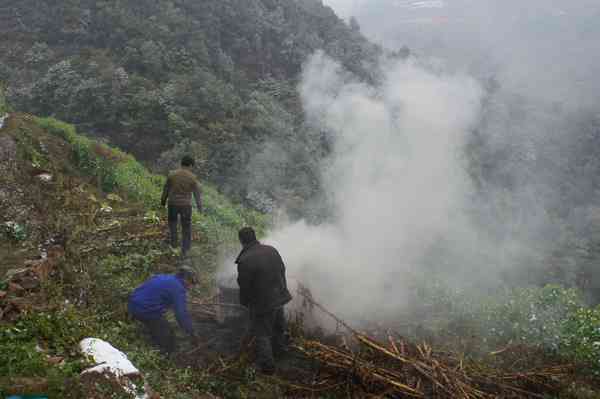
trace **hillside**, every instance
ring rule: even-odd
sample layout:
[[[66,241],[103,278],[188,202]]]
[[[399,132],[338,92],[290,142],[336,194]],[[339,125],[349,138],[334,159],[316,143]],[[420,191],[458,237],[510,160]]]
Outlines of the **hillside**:
[[[234,197],[246,200],[250,197],[273,199],[291,198],[287,191],[304,200],[317,190],[316,165],[325,149],[318,139],[320,134],[303,125],[296,87],[302,64],[308,55],[320,48],[341,62],[346,68],[366,80],[373,80],[377,75],[376,59],[381,51],[365,39],[358,30],[350,28],[319,0],[292,0],[126,1],[115,2],[79,1],[10,1],[0,5],[0,82],[7,84],[9,99],[17,109],[43,116],[52,116],[65,120],[134,154],[151,166],[164,170],[166,163],[179,155],[183,148],[192,148],[203,162],[197,171]],[[272,151],[283,153],[279,158],[271,156]],[[265,208],[264,201],[258,201],[257,206]],[[240,176],[240,170],[246,170],[246,176]]]
[[[536,92],[519,91],[497,71],[477,68],[463,74],[441,64],[445,60],[468,64],[471,57],[426,37],[440,35],[462,19],[456,7],[464,1],[369,1],[367,16],[345,22],[320,0],[135,0],[101,1],[3,0],[0,9],[0,394],[50,392],[50,398],[128,398],[111,378],[90,379],[80,373],[91,364],[76,348],[82,337],[100,337],[126,353],[143,374],[158,399],[350,397],[469,399],[516,398],[596,399],[600,388],[600,115],[598,105],[564,91],[564,102],[542,96],[543,85],[532,84]],[[193,215],[194,238],[190,261],[202,280],[190,293],[190,312],[200,340],[192,342],[179,331],[177,355],[165,358],[148,344],[139,325],[127,316],[126,301],[131,290],[154,273],[173,272],[182,263],[178,252],[167,245],[166,211],[158,203],[166,172],[188,154],[195,158],[204,193],[204,211]],[[224,267],[239,249],[237,230],[246,225],[254,226],[264,241],[277,247],[284,259],[294,301],[288,306],[290,346],[271,377],[254,368],[252,351],[239,350],[247,313],[238,303],[234,278],[227,295],[217,295],[216,280],[224,284]],[[386,45],[404,44],[410,32],[428,44],[385,50],[365,39],[370,24],[383,31],[399,29]],[[540,65],[545,57],[516,30],[512,35]],[[541,34],[540,41],[567,55],[569,49]],[[504,57],[517,67],[527,61],[519,57]],[[546,8],[529,5],[533,18]],[[585,64],[583,55],[562,65]],[[566,83],[584,86],[569,72]],[[526,75],[540,78],[551,67]]]
[[[358,332],[321,306],[301,284],[294,293],[303,307],[291,324],[292,343],[289,354],[278,362],[277,376],[271,377],[256,372],[246,351],[240,354],[238,345],[244,322],[220,324],[213,308],[215,271],[221,254],[236,251],[235,233],[241,225],[253,225],[262,233],[268,225],[265,216],[235,205],[207,185],[204,214],[194,214],[196,236],[191,253],[192,266],[202,275],[201,284],[190,293],[191,313],[204,343],[195,347],[181,335],[178,355],[166,358],[150,347],[137,324],[127,317],[126,298],[132,289],[154,273],[175,271],[179,256],[165,243],[165,213],[156,207],[164,177],[151,174],[130,155],[76,133],[73,126],[54,119],[12,113],[0,130],[0,229],[0,393],[50,393],[50,398],[79,399],[130,398],[109,378],[79,374],[91,364],[75,348],[84,337],[100,337],[126,353],[144,375],[156,398],[213,398],[348,397],[348,391],[361,397],[376,394],[381,397],[491,398],[496,397],[528,398],[533,397],[592,398],[597,389],[600,308],[586,308],[577,291],[554,286],[506,291],[482,300],[448,290],[435,279],[417,281],[413,301],[420,304],[413,315],[407,313],[390,325],[367,324]],[[305,316],[314,312],[337,323],[336,332],[306,331]]]
[[[78,341],[87,336],[102,337],[123,349],[145,370],[159,392],[168,398],[176,388],[177,368],[158,358],[143,341],[135,324],[127,319],[126,299],[131,289],[154,273],[175,271],[178,256],[165,243],[165,212],[155,208],[163,178],[149,173],[130,156],[76,134],[73,126],[51,119],[44,119],[22,114],[12,114],[0,131],[0,205],[3,210],[0,220],[0,386],[0,393],[32,389],[50,392],[53,398],[109,397],[84,394],[90,387],[77,376],[87,362],[76,350]],[[210,293],[219,252],[234,244],[238,227],[249,224],[263,230],[266,222],[262,216],[235,206],[206,186],[206,213],[194,216],[196,235],[193,250],[194,267],[205,277],[197,289],[200,296]],[[200,388],[189,388],[188,392],[197,392]]]

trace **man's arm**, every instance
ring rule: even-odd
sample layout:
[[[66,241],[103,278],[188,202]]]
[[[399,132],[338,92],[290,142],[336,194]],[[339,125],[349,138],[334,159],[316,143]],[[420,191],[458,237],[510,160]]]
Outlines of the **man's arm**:
[[[277,250],[275,250],[276,257],[277,257],[280,264],[280,276],[282,280],[282,284],[285,288],[287,291],[287,287],[286,270],[285,265],[282,258]]]
[[[194,336],[194,332],[190,317],[187,311],[187,304],[186,293],[184,289],[177,288],[175,292],[174,305],[174,311],[177,321],[181,328],[189,334],[189,335]]]
[[[250,298],[252,290],[252,273],[245,267],[240,263],[238,263],[238,276],[237,281],[240,289],[239,292],[239,300],[241,305],[248,307],[250,303]]]
[[[196,181],[195,188],[193,194],[196,201],[198,211],[201,212],[202,210],[202,192],[200,184]]]
[[[163,191],[161,199],[161,205],[163,208],[166,204],[166,203],[169,193],[171,181],[170,175],[167,179],[163,188]]]

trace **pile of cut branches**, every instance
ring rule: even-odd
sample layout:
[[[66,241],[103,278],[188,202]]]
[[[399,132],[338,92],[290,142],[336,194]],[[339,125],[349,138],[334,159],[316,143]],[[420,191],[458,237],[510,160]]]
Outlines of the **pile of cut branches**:
[[[294,348],[318,364],[321,372],[317,375],[316,385],[333,387],[337,390],[343,390],[354,395],[380,397],[405,398],[449,398],[472,399],[501,398],[543,398],[559,393],[567,382],[574,366],[561,364],[527,370],[507,371],[486,367],[451,353],[434,351],[427,343],[413,344],[391,333],[379,334],[380,338],[376,339],[351,329],[348,325],[310,298],[305,298],[348,329],[349,333],[339,345],[329,345],[317,340],[302,338],[297,339]]]

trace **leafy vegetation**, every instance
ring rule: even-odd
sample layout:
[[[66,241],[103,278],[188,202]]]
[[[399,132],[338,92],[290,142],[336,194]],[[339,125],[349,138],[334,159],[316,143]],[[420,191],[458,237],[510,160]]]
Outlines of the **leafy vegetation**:
[[[127,317],[126,298],[131,289],[154,273],[172,271],[177,257],[160,238],[166,229],[164,212],[157,205],[163,178],[146,171],[133,157],[78,134],[73,126],[51,118],[32,118],[17,115],[8,133],[18,139],[21,169],[13,179],[29,189],[33,208],[45,206],[53,210],[44,215],[53,234],[68,228],[67,250],[53,277],[31,296],[37,303],[11,323],[0,323],[0,373],[10,377],[25,376],[47,378],[53,397],[78,398],[77,376],[87,361],[75,350],[78,340],[86,336],[95,336],[106,340],[127,353],[133,362],[143,371],[151,385],[164,397],[191,397],[209,392],[228,398],[254,397],[258,394],[277,396],[281,387],[266,381],[243,363],[237,366],[235,383],[197,368],[184,367],[152,350],[140,334],[138,326]],[[577,291],[556,286],[509,290],[485,297],[474,298],[440,283],[422,283],[419,291],[421,302],[429,308],[422,315],[444,315],[431,322],[422,320],[453,349],[449,336],[474,337],[478,350],[468,354],[480,356],[482,352],[493,351],[508,345],[538,346],[546,352],[578,361],[594,374],[598,371],[600,309],[586,307]],[[207,188],[204,213],[194,215],[194,222],[200,233],[192,250],[194,265],[202,274],[201,293],[209,294],[220,251],[234,245],[237,228],[245,224],[266,228],[266,216],[233,204],[212,188]],[[32,185],[28,168],[34,168],[31,157],[36,157],[55,177],[56,184],[39,191]],[[32,222],[23,244],[36,246],[45,240]],[[132,185],[120,179],[135,174],[142,183]],[[106,397],[112,397],[111,387],[102,385]]]
[[[8,222],[4,223],[1,227],[2,232],[9,238],[16,241],[23,241],[27,236],[27,234],[24,226],[14,222]]]
[[[42,128],[64,139],[72,145],[75,164],[86,174],[97,177],[100,188],[107,193],[114,192],[124,193],[132,200],[141,202],[148,209],[158,209],[160,205],[160,198],[165,180],[165,176],[153,175],[132,156],[114,148],[77,134],[74,126],[52,118],[36,118],[36,123]],[[233,204],[224,196],[218,193],[216,189],[207,184],[203,184],[203,213],[194,213],[194,222],[209,239],[215,244],[235,238],[239,227],[246,225],[255,226],[258,231],[264,231],[266,224],[266,218],[258,212]]]
[[[0,80],[0,117],[10,111],[10,108],[7,101],[5,93],[5,89],[3,85]]]
[[[266,209],[273,199],[295,197],[306,199],[317,189],[316,169],[322,148],[319,132],[304,125],[296,87],[303,62],[317,49],[322,49],[364,79],[374,79],[377,70],[374,66],[380,50],[336,16],[331,9],[314,0],[273,0],[195,1],[190,0],[98,2],[90,0],[57,4],[52,1],[10,1],[0,11],[0,81],[8,82],[8,94],[17,109],[39,115],[51,115],[70,122],[95,136],[105,137],[163,172],[181,155],[179,151],[193,149],[200,162],[196,171],[234,199],[246,201],[249,194],[256,208]],[[282,153],[279,157],[265,156],[274,150]]]
[[[600,375],[600,306],[588,307],[583,300],[581,292],[556,285],[549,285],[542,287],[516,288],[475,297],[471,294],[450,289],[441,283],[422,285],[421,299],[435,310],[435,314],[443,313],[441,325],[439,319],[431,327],[435,333],[445,337],[459,334],[459,338],[471,336],[479,343],[472,355],[486,354],[503,347],[524,345],[528,347],[537,347],[545,351],[584,365],[595,375]]]
[[[12,323],[0,320],[0,374],[4,377],[41,377],[48,381],[51,397],[82,398],[77,376],[87,362],[77,350],[78,341],[88,335],[104,339],[126,352],[144,373],[153,387],[164,397],[200,394],[207,391],[230,393],[230,397],[237,397],[239,390],[200,370],[181,368],[152,349],[142,337],[138,326],[127,317],[126,302],[130,290],[157,272],[174,272],[178,257],[162,239],[166,233],[165,213],[159,206],[159,195],[165,178],[150,173],[131,156],[78,134],[73,126],[51,118],[37,118],[14,114],[8,130],[4,129],[1,134],[16,139],[19,168],[9,170],[6,182],[16,192],[27,188],[29,194],[19,206],[29,207],[28,228],[33,233],[21,238],[23,248],[37,248],[51,237],[58,237],[68,231],[68,238],[61,238],[67,250],[53,272],[53,277],[23,298],[8,296],[18,304],[19,313]],[[258,213],[233,204],[211,187],[205,187],[205,213],[194,215],[195,230],[200,231],[192,249],[193,264],[202,275],[200,289],[203,295],[209,295],[220,252],[236,248],[237,230],[248,223],[262,231],[266,228],[267,218]],[[35,153],[46,170],[53,175],[53,184],[39,188],[40,183],[31,180],[31,172],[39,169],[30,162]],[[107,381],[99,382],[103,397],[117,397]],[[0,393],[10,385],[10,380],[0,379]],[[2,217],[12,217],[13,209],[6,209]],[[8,284],[2,281],[0,289],[9,290]],[[136,175],[136,185],[126,181]],[[13,238],[0,237],[0,244]],[[0,308],[8,303],[0,299]],[[22,211],[16,208],[15,215]]]
[[[178,163],[182,155],[190,153],[199,161],[195,172],[211,184],[204,184],[204,211],[192,217],[197,235],[192,253],[195,268],[202,271],[201,291],[209,293],[220,256],[235,247],[237,228],[250,224],[264,233],[268,218],[237,203],[244,203],[266,212],[283,203],[306,216],[306,200],[319,193],[318,166],[329,147],[325,133],[305,123],[296,88],[303,61],[317,49],[322,49],[360,79],[371,82],[378,80],[376,62],[381,50],[364,39],[355,20],[348,26],[318,0],[92,1],[7,0],[0,8],[0,82],[0,116],[11,110],[6,97],[17,109],[45,116],[31,119],[20,115],[16,128],[8,133],[18,145],[20,171],[0,175],[1,190],[27,195],[11,197],[11,208],[2,209],[8,222],[0,224],[0,249],[12,256],[0,266],[18,267],[48,242],[60,242],[66,252],[51,280],[32,295],[38,302],[24,305],[14,323],[0,323],[0,375],[48,377],[53,397],[78,397],[64,381],[75,380],[86,362],[74,349],[78,340],[89,334],[105,339],[129,354],[163,398],[185,398],[210,392],[226,397],[255,397],[257,392],[278,395],[277,388],[262,381],[252,368],[241,366],[237,385],[198,369],[183,368],[152,350],[140,336],[137,325],[127,318],[125,304],[128,292],[155,272],[172,272],[177,256],[162,241],[166,215],[159,202],[165,172]],[[542,184],[530,184],[534,198],[543,198],[553,226],[549,231],[556,245],[551,257],[539,257],[540,270],[527,278],[542,288],[515,288],[476,297],[438,283],[418,287],[428,315],[440,316],[421,322],[437,336],[474,357],[510,346],[540,347],[545,353],[573,360],[595,375],[600,374],[600,307],[589,307],[600,299],[596,268],[600,255],[597,208],[599,115],[582,111],[568,120],[569,143],[550,140],[537,144],[539,157],[526,153],[528,136],[512,137],[505,147],[489,144],[475,128],[466,151],[470,173],[475,185],[496,195],[490,207],[500,215],[525,212],[505,194],[532,176],[547,176]],[[53,184],[32,183],[31,177],[42,170],[53,174]],[[518,118],[529,106],[517,99],[510,101],[510,113]],[[496,93],[489,87],[483,113],[493,115]],[[489,233],[500,237],[508,231],[489,223]],[[142,162],[105,142],[111,142],[137,155]],[[557,186],[556,195],[545,195],[548,185]],[[554,104],[538,112],[556,114]],[[8,284],[0,281],[0,290],[7,291]],[[114,397],[107,385],[104,397]],[[150,164],[161,176],[143,167]],[[59,152],[66,142],[67,154]]]

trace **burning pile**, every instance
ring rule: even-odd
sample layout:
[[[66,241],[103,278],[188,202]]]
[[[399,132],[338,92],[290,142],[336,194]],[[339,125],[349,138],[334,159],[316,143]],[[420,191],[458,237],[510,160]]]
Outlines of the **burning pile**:
[[[541,398],[558,393],[568,378],[573,367],[568,365],[560,365],[518,372],[505,372],[495,369],[485,368],[447,352],[437,352],[425,343],[418,345],[411,344],[402,339],[394,338],[391,333],[386,333],[384,338],[375,339],[352,329],[325,309],[308,296],[305,299],[347,328],[351,332],[340,345],[329,345],[317,340],[299,339],[294,347],[321,367],[313,386],[323,391],[336,390],[380,397],[449,398],[472,399],[499,398]]]
[[[476,399],[507,398],[541,398],[558,396],[570,383],[575,366],[548,361],[542,353],[522,347],[509,347],[491,354],[495,366],[466,358],[454,353],[435,350],[426,343],[414,344],[394,333],[382,329],[368,334],[358,332],[318,303],[302,284],[297,283],[294,291],[297,302],[291,315],[296,314],[314,316],[313,312],[318,311],[331,318],[341,327],[347,330],[349,334],[311,338],[302,318],[291,322],[296,327],[293,347],[295,355],[282,363],[277,377],[272,377],[272,381],[279,385],[289,397],[320,397],[326,395],[334,397],[441,398]],[[218,294],[202,300],[195,298],[191,299],[192,311],[198,321],[209,320],[205,335],[212,336],[207,343],[191,351],[196,357],[200,351],[214,350],[219,356],[217,370],[230,372],[232,378],[240,378],[235,371],[241,359],[236,353],[237,345],[214,344],[220,338],[231,343],[239,342],[240,337],[233,332],[236,326],[243,330],[244,322],[240,319],[225,319],[225,325],[219,316],[218,308],[230,309],[240,315],[242,308],[229,290],[223,290],[221,286]],[[543,362],[544,366],[525,364],[529,359]],[[227,352],[231,357],[226,365],[220,356]]]

